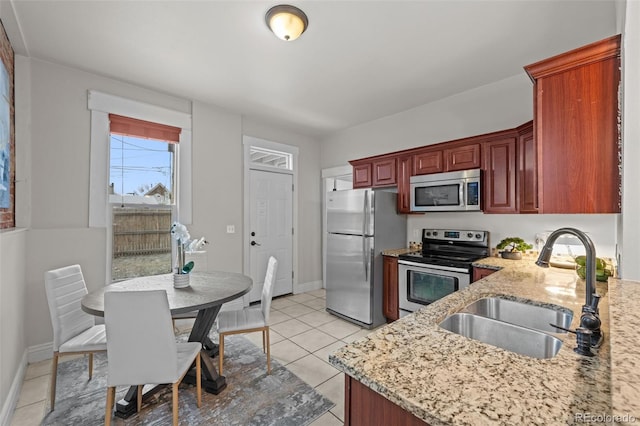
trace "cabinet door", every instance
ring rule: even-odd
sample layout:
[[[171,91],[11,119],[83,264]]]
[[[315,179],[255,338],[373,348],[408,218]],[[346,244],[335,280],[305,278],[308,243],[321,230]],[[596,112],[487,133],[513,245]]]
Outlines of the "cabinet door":
[[[438,150],[434,151],[429,151],[413,154],[413,175],[419,175],[442,172],[443,170],[443,150]]]
[[[484,166],[484,213],[516,213],[518,208],[516,197],[516,137],[494,141],[486,142],[484,148],[485,157]]]
[[[620,202],[620,148],[618,128],[618,95],[620,79],[620,36],[618,35],[574,50],[525,67],[530,76],[534,79],[534,106],[535,137],[538,153],[538,200],[540,213],[619,213],[621,208]]]
[[[396,158],[396,157],[379,160],[373,161],[373,187],[386,186],[392,186],[396,184]]]
[[[361,163],[363,164],[353,165],[353,188],[366,188],[372,186],[372,163]]]
[[[473,282],[477,281],[489,275],[490,275],[497,271],[489,268],[473,267]]]
[[[538,213],[538,203],[537,182],[538,178],[537,171],[537,154],[535,140],[533,134],[533,128],[531,124],[519,135],[518,148],[519,166],[518,175],[519,183],[518,187],[519,195],[519,209],[520,213]]]
[[[357,380],[345,374],[344,426],[427,426],[428,424],[383,396],[379,393],[366,386]]]
[[[396,257],[388,256],[383,256],[383,313],[389,322],[397,320],[399,316],[398,285],[398,261]]]
[[[411,157],[408,156],[398,158],[397,167],[397,185],[398,189],[397,200],[397,212],[405,214],[410,212],[410,186],[411,164]]]
[[[473,144],[444,150],[445,166],[445,171],[454,171],[478,168],[481,166],[480,149],[480,144]]]

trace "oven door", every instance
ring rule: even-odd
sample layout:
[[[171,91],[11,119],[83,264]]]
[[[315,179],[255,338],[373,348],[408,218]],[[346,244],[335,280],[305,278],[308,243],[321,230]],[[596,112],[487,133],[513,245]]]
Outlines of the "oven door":
[[[457,268],[452,268],[405,261],[399,261],[399,275],[398,279],[399,287],[399,299],[400,317],[404,316],[436,301],[456,291],[461,290],[469,286],[470,280],[470,274],[467,269]]]

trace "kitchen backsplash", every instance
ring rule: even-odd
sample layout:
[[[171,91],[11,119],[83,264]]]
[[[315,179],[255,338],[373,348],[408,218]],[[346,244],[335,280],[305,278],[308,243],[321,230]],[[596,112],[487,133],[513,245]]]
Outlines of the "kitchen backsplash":
[[[430,213],[423,215],[409,216],[408,221],[407,243],[411,241],[420,241],[420,233],[423,228],[442,228],[487,230],[490,234],[490,246],[495,247],[498,242],[507,237],[521,237],[528,243],[534,246],[533,250],[539,250],[543,245],[547,235],[554,230],[563,227],[571,227],[576,228],[587,233],[594,243],[598,256],[615,258],[616,250],[616,234],[618,215],[612,214],[576,215],[559,214],[555,215],[503,215],[469,212],[449,213]],[[561,237],[554,246],[554,254],[559,255],[569,254],[574,256],[584,254],[584,249],[579,240],[570,237],[566,238]]]

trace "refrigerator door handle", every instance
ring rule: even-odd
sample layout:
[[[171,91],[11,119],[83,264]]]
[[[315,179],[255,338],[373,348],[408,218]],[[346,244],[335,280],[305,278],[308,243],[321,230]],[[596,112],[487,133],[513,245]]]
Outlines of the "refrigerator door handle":
[[[365,265],[365,281],[369,281],[369,275],[371,259],[371,257],[370,238],[366,238],[367,241],[365,249],[365,256],[366,260]]]
[[[368,281],[368,272],[366,242],[366,238],[368,227],[368,198],[369,194],[368,190],[365,190],[363,199],[364,199],[363,211],[363,215],[362,226],[363,226],[362,233],[362,246],[363,266],[365,274],[365,280]]]

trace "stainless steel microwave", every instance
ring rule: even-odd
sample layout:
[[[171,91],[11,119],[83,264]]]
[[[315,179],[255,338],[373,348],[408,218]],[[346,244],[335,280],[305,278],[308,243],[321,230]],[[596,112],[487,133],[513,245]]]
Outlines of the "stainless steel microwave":
[[[478,168],[469,170],[414,176],[410,177],[410,191],[411,211],[420,212],[465,211],[481,211],[481,172]]]

